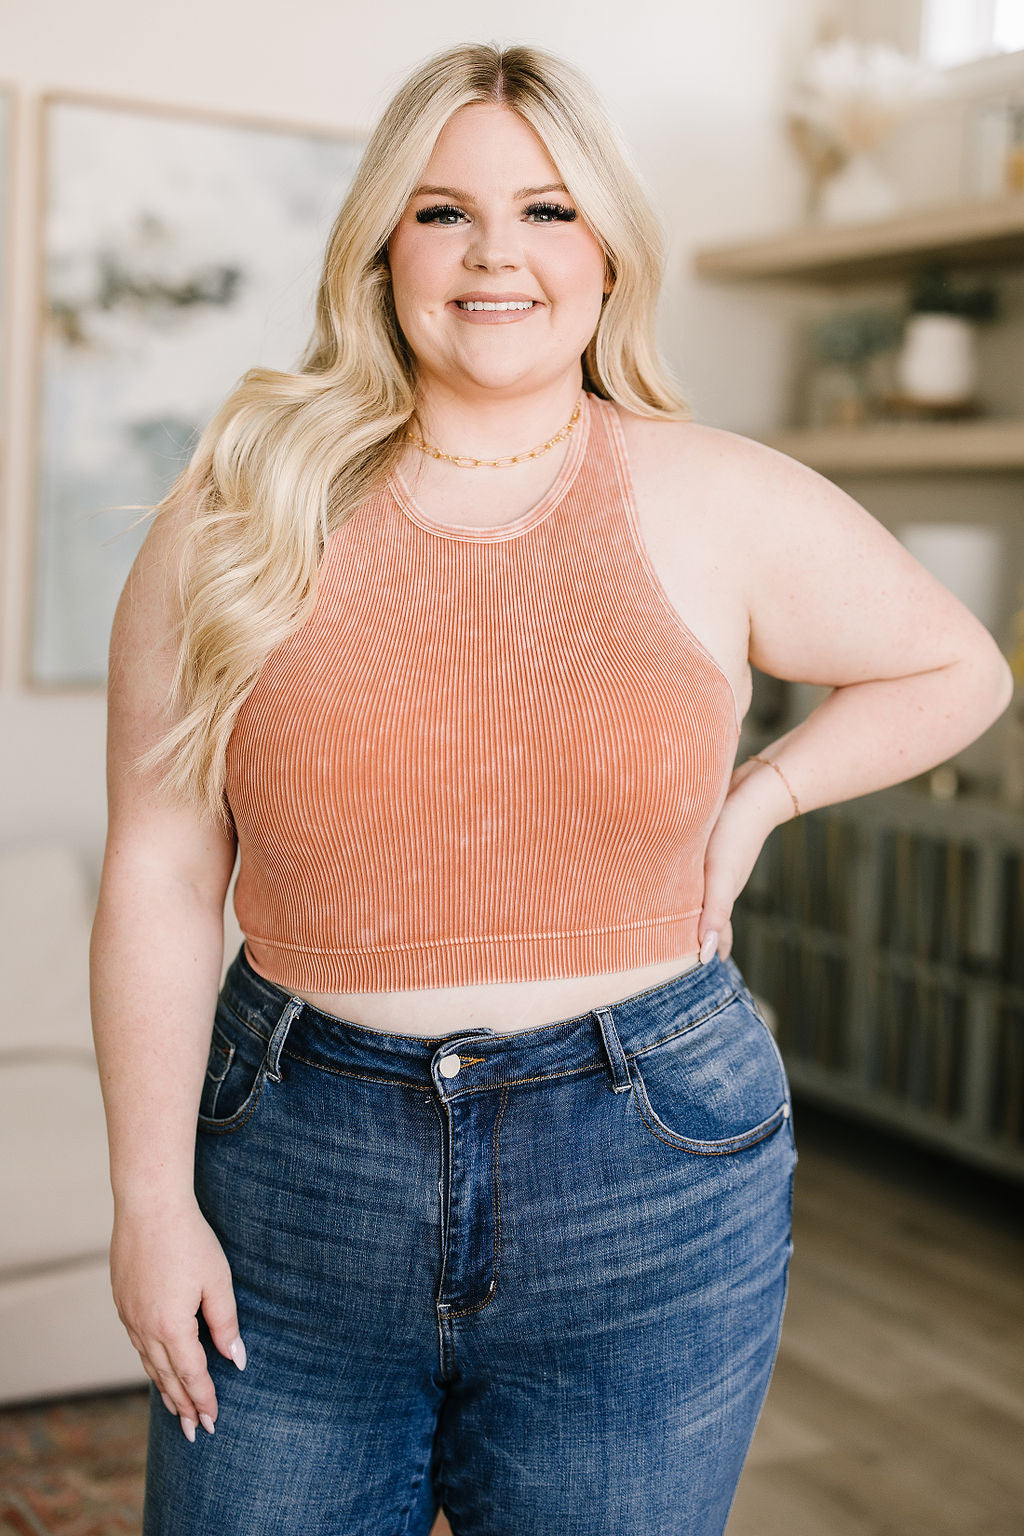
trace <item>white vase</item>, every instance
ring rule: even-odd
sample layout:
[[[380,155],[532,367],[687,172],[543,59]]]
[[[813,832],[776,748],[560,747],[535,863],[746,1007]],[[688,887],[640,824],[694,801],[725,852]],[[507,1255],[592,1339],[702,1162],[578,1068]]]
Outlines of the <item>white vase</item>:
[[[827,182],[822,192],[818,208],[818,216],[821,222],[829,224],[840,224],[888,217],[898,210],[899,199],[891,184],[881,171],[870,154],[864,151],[852,154],[840,171]]]
[[[918,313],[910,316],[905,327],[902,347],[897,362],[897,376],[900,387],[906,395],[923,403],[951,403],[972,398],[977,385],[978,375],[975,327],[967,317],[940,313]]]

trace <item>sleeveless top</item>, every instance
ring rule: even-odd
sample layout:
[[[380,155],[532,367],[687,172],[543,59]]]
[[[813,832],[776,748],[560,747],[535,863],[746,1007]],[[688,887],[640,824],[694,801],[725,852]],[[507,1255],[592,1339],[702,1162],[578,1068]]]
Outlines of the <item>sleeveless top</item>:
[[[227,799],[241,856],[233,903],[254,970],[286,989],[367,992],[591,975],[682,957],[696,951],[706,844],[728,789],[740,728],[734,692],[724,672],[673,609],[642,541],[622,430],[614,404],[583,391],[583,409],[557,480],[532,510],[498,529],[460,529],[437,523],[416,506],[398,472],[327,539],[312,618],[269,656],[239,713],[227,749]]]

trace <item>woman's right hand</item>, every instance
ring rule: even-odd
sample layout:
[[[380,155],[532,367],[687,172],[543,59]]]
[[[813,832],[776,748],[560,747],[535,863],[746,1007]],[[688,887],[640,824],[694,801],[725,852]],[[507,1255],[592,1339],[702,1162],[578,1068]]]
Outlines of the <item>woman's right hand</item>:
[[[202,1214],[193,1193],[176,1202],[149,1198],[144,1201],[116,1204],[110,1251],[111,1283],[116,1310],[149,1376],[157,1386],[169,1411],[179,1415],[184,1434],[193,1442],[198,1422],[211,1434],[218,1411],[216,1393],[199,1333],[197,1313],[201,1309],[215,1346],[241,1370],[245,1367],[245,1348],[240,1338],[231,1271],[220,1242]]]

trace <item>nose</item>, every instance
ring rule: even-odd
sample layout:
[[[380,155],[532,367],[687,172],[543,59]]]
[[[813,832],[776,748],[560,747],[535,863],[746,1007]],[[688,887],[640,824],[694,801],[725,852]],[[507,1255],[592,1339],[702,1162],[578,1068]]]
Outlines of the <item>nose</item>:
[[[465,263],[471,270],[501,270],[514,269],[521,265],[521,254],[513,228],[502,223],[486,222],[482,220],[475,225],[472,237],[466,249]]]

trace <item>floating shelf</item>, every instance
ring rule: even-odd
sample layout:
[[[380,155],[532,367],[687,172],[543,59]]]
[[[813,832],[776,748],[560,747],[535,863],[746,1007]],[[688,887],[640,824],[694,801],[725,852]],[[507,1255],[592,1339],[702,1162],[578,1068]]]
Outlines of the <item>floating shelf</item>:
[[[787,430],[765,439],[768,445],[822,473],[959,471],[968,473],[1024,470],[1024,420],[1014,418],[947,422],[909,422],[868,424],[861,427]]]
[[[728,280],[789,280],[829,283],[901,277],[932,261],[965,267],[999,266],[1024,261],[1024,192],[994,199],[981,199],[915,210],[889,219],[828,226],[810,225],[753,240],[700,249],[693,259],[697,275]]]

